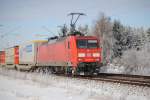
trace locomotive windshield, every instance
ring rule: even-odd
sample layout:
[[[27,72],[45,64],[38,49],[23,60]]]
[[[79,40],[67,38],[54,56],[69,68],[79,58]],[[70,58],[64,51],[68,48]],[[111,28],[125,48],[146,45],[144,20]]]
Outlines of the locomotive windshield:
[[[91,40],[81,39],[83,40],[79,39],[81,40],[77,40],[77,47],[80,48],[98,48],[98,44],[97,40]]]

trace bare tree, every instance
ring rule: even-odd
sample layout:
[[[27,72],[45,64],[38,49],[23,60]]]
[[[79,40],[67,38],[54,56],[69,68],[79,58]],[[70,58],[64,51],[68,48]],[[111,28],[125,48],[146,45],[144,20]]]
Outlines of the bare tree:
[[[97,36],[100,40],[100,45],[102,48],[102,59],[104,64],[108,63],[106,62],[111,62],[112,58],[112,46],[113,42],[112,31],[112,25],[111,20],[108,16],[107,18],[104,13],[102,13],[96,22],[94,26],[93,34]]]

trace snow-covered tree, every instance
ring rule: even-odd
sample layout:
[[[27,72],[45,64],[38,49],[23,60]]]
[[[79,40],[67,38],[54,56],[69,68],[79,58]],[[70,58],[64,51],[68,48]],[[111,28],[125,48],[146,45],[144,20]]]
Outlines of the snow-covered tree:
[[[113,33],[114,40],[113,49],[114,57],[121,57],[122,53],[123,45],[124,36],[123,38],[123,26],[119,21],[115,20],[113,26],[113,31],[112,29]]]
[[[146,32],[147,34],[147,38],[150,43],[150,28],[148,28]]]
[[[150,45],[149,43],[145,43],[147,44],[144,44],[143,48],[139,50],[135,49],[136,48],[130,49],[129,49],[124,52],[123,53],[121,60],[121,66],[122,64],[125,68],[126,73],[129,74],[135,74],[146,75],[150,75],[150,49],[149,45]]]

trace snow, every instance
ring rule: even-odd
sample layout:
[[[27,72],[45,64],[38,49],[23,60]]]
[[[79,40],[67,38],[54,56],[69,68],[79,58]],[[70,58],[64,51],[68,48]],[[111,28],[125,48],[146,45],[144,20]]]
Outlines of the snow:
[[[58,76],[52,75],[44,75],[37,73],[29,73],[13,71],[13,70],[0,69],[0,100],[149,100],[150,96],[150,89],[149,87],[135,86],[116,83],[102,82],[90,80],[65,77]]]
[[[100,73],[111,73],[124,74],[126,71],[124,66],[122,66],[111,64],[106,65],[108,66],[104,66],[100,68]]]
[[[0,76],[0,98],[3,100],[75,100],[79,99],[77,100],[82,100],[84,99],[84,95],[83,95],[79,97],[79,96],[75,94],[73,95],[69,94],[67,90],[66,89],[56,88],[58,87],[49,86],[38,84],[34,82],[27,80],[13,79],[6,76]]]
[[[149,65],[147,66],[129,66],[131,65],[127,66],[118,64],[107,64],[107,66],[104,66],[100,68],[100,73],[109,73],[122,74],[126,74],[137,75],[150,76],[150,69]]]

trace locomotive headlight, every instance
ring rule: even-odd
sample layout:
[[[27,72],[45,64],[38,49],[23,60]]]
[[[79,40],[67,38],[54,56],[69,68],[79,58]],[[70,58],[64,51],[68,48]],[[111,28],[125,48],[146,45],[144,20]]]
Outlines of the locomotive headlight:
[[[93,53],[93,57],[100,57],[100,53]]]
[[[85,57],[85,53],[78,53],[78,57]]]

